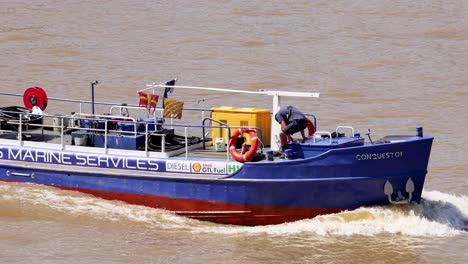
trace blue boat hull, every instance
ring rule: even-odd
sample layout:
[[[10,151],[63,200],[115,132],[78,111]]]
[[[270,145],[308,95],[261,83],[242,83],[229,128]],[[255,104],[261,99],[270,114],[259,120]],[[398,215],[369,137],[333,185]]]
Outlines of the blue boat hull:
[[[408,141],[354,147],[330,150],[316,157],[271,162],[267,161],[246,163],[234,173],[215,178],[202,178],[190,173],[173,173],[168,177],[169,168],[164,165],[163,161],[148,161],[144,164],[158,164],[158,172],[151,176],[126,173],[128,169],[117,169],[111,172],[107,168],[83,166],[76,170],[77,166],[69,169],[63,162],[57,166],[42,166],[25,158],[24,152],[20,157],[17,151],[26,151],[15,146],[3,147],[1,158],[10,162],[0,162],[0,180],[14,182],[29,182],[89,193],[107,199],[121,200],[130,203],[165,209],[183,215],[199,219],[231,224],[254,225],[277,224],[365,206],[390,204],[390,200],[384,189],[386,182],[390,182],[395,191],[390,195],[392,200],[410,196],[405,187],[410,178],[414,184],[411,201],[419,202],[423,188],[433,137],[416,137]],[[73,153],[66,161],[72,163],[74,159],[79,160]],[[10,158],[10,153],[17,153],[13,156],[16,160]],[[144,162],[135,161],[136,165]],[[127,163],[134,162],[128,159]]]

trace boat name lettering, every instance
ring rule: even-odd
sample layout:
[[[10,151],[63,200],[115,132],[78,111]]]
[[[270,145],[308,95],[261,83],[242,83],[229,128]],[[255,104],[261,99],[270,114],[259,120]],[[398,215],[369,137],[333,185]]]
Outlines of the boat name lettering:
[[[360,161],[373,160],[394,159],[392,158],[402,158],[404,153],[403,151],[398,151],[396,152],[387,152],[375,153],[357,154],[356,156],[356,160]]]
[[[159,171],[159,165],[157,161],[149,159],[143,159],[124,157],[115,157],[103,155],[74,153],[58,152],[41,150],[27,149],[19,150],[21,149],[0,147],[0,159],[5,159],[32,162],[69,165],[82,166],[97,167],[121,169],[128,169],[150,171]]]

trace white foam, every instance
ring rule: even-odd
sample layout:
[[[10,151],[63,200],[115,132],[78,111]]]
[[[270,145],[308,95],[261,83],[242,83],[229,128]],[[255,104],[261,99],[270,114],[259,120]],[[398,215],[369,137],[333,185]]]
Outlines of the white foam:
[[[120,221],[131,221],[137,223],[144,223],[156,226],[164,226],[167,228],[175,228],[185,225],[187,221],[195,221],[180,217],[166,211],[154,209],[148,207],[131,205],[118,201],[112,201],[100,199],[90,195],[83,194],[78,192],[64,191],[59,189],[31,184],[1,184],[0,186],[0,201],[16,200],[21,202],[48,208],[68,216],[77,217],[90,217],[95,219],[115,222]]]
[[[143,224],[151,228],[165,229],[186,230],[193,232],[202,232],[224,234],[253,234],[264,233],[272,235],[287,235],[305,233],[315,234],[319,236],[346,236],[357,235],[372,236],[385,233],[396,234],[402,234],[408,236],[452,236],[465,232],[468,215],[468,197],[443,193],[436,191],[424,192],[421,204],[414,204],[402,206],[385,206],[367,207],[335,214],[319,216],[315,218],[285,224],[268,226],[249,227],[222,225],[198,221],[178,216],[163,210],[159,210],[141,206],[134,206],[121,202],[103,200],[89,195],[29,184],[8,184],[0,183],[0,202],[11,200],[49,208],[63,214],[80,217],[116,222],[132,222],[136,224]]]
[[[272,226],[248,227],[223,227],[211,228],[203,227],[195,228],[196,231],[213,232],[226,234],[245,233],[266,233],[274,235],[290,235],[304,233],[312,233],[321,236],[345,236],[358,235],[371,236],[386,233],[420,237],[433,236],[453,236],[464,232],[466,219],[468,212],[468,198],[465,196],[458,196],[442,193],[435,191],[424,192],[421,204],[414,204],[403,206],[381,206],[361,208],[351,211],[334,214],[319,216],[315,218],[279,225]]]

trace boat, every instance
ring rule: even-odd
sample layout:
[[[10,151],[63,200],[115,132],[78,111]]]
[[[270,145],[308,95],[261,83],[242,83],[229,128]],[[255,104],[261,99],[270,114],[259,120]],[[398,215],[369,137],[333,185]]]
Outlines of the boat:
[[[423,127],[417,127],[413,135],[390,135],[373,141],[369,133],[362,135],[347,125],[338,125],[334,131],[318,130],[316,117],[311,113],[305,113],[308,119],[307,138],[304,142],[296,140],[288,142],[288,148],[280,157],[278,134],[280,127],[272,116],[280,107],[282,98],[289,97],[304,100],[318,100],[320,93],[260,90],[256,91],[175,85],[176,79],[166,82],[149,84],[135,94],[139,104],[116,104],[94,101],[94,89],[97,81],[91,83],[91,101],[49,97],[41,87],[30,87],[22,94],[0,93],[11,98],[7,102],[23,99],[24,107],[5,107],[0,109],[0,181],[37,184],[86,193],[102,198],[167,210],[178,215],[225,224],[256,226],[285,223],[367,206],[415,203],[420,202],[434,137],[423,135]],[[177,100],[176,93],[184,94],[189,88],[212,93],[249,94],[272,101],[272,109],[240,108],[223,106],[201,109],[183,107],[183,100]],[[44,112],[50,102],[64,102],[77,105],[76,112],[51,115]],[[96,114],[95,106],[110,108],[102,114]]]

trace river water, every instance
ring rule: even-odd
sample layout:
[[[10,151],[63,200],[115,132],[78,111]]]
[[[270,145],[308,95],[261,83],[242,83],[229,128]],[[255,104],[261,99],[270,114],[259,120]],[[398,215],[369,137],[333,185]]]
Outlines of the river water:
[[[210,1],[108,1],[0,0],[0,83],[2,92],[21,93],[29,86],[42,86],[50,96],[90,100],[90,81],[99,80],[95,97],[101,101],[137,103],[137,90],[152,82],[161,82],[177,77],[180,85],[208,86],[250,90],[264,89],[313,92],[321,92],[321,98],[294,102],[303,111],[317,114],[319,130],[332,130],[338,125],[351,125],[363,135],[370,129],[375,140],[386,134],[413,134],[416,126],[423,126],[425,134],[435,137],[422,203],[418,205],[361,208],[357,210],[274,226],[254,227],[225,226],[178,217],[164,211],[98,199],[87,195],[27,184],[0,183],[0,263],[363,263],[466,263],[468,259],[468,179],[468,119],[468,22],[464,20],[468,11],[468,2],[462,0],[430,1]],[[240,95],[235,97],[188,91],[181,93],[172,95],[190,107],[229,106],[266,108],[272,99]],[[47,113],[76,112],[68,105],[49,102]],[[1,106],[18,103],[0,98]]]

